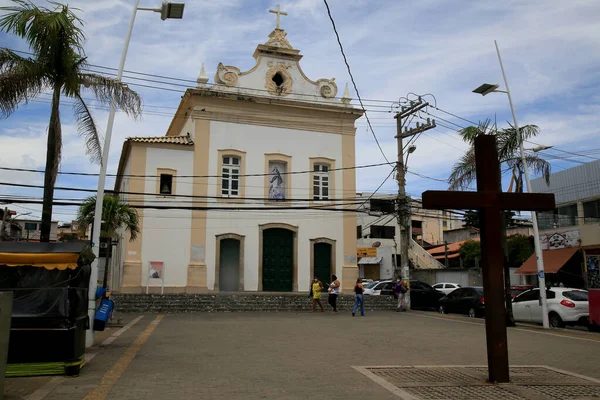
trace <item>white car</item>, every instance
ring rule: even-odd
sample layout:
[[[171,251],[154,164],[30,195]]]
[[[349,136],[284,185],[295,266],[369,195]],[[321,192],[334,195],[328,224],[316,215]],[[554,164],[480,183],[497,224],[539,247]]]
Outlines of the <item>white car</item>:
[[[547,301],[550,327],[563,327],[566,325],[581,325],[588,326],[589,320],[588,292],[581,289],[571,288],[553,287],[547,289]],[[524,292],[517,296],[513,300],[513,312],[515,321],[542,323],[542,316],[541,307],[539,299],[539,289],[535,288]]]
[[[381,281],[375,281],[370,283],[366,285],[364,285],[364,290],[363,294],[366,295],[380,295],[381,291],[384,287],[388,289],[393,287],[394,283],[394,281],[390,280],[385,280]]]
[[[447,295],[453,291],[461,287],[459,284],[453,283],[447,283],[443,282],[441,283],[437,283],[432,286],[435,289]]]

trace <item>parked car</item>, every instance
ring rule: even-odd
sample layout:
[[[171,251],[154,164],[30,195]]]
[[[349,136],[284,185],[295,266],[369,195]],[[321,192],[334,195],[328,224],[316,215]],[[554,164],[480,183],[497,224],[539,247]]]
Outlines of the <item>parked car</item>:
[[[438,309],[441,314],[452,313],[466,314],[472,318],[478,317],[484,315],[484,302],[483,287],[464,287],[462,288],[458,288],[439,300],[438,305]]]
[[[511,293],[511,295],[513,299],[518,295],[528,290],[530,290],[534,288],[534,286],[530,285],[515,285],[510,287]]]
[[[441,282],[443,283],[437,283],[432,286],[435,289],[447,295],[448,294],[457,289],[461,287],[459,284],[453,283],[447,283]]]
[[[437,309],[439,299],[444,297],[444,293],[438,291],[431,286],[421,281],[415,280],[410,280],[410,300],[411,308],[418,309]],[[383,286],[379,292],[380,295],[393,295],[394,291],[395,282],[390,280]]]
[[[394,282],[391,280],[384,280],[382,281],[375,281],[366,285],[363,285],[365,289],[363,294],[366,295],[380,295],[381,291],[384,287],[389,288],[391,287],[392,293],[393,295],[393,288]]]
[[[589,315],[588,292],[582,289],[553,287],[547,289],[547,299],[549,323],[553,327],[563,327],[567,325],[580,325],[589,326]],[[542,323],[542,318],[541,305],[539,299],[539,289],[535,288],[524,292],[513,299],[513,314],[516,321],[527,322]]]

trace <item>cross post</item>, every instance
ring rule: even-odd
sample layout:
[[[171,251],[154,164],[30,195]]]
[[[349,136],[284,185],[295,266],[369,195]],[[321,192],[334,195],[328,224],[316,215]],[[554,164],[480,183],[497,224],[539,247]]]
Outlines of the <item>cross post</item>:
[[[505,383],[509,382],[509,371],[506,324],[506,311],[504,299],[504,287],[502,237],[503,211],[508,210],[536,211],[553,210],[555,206],[554,194],[502,193],[500,169],[496,139],[493,135],[483,135],[476,138],[474,143],[476,168],[477,192],[427,191],[422,194],[423,209],[477,209],[480,215],[481,235],[482,270],[485,308],[485,319],[489,382]]]
[[[276,29],[280,29],[280,17],[281,15],[286,16],[288,15],[287,12],[284,12],[280,10],[280,6],[281,5],[277,4],[275,10],[269,10],[270,13],[273,13],[277,15],[276,20]]]

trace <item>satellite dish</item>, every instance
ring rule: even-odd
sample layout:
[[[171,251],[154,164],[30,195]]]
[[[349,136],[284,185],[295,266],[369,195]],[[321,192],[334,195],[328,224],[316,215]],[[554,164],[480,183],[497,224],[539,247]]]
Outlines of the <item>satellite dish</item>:
[[[373,245],[371,246],[376,248],[381,246],[381,243],[378,241],[377,241],[372,244]]]

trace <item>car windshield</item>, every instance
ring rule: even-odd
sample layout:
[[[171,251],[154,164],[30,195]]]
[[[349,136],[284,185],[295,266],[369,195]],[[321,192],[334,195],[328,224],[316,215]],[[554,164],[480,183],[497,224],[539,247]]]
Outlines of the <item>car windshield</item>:
[[[364,288],[369,289],[370,289],[377,285],[380,282],[375,281],[370,283],[369,283],[366,285],[364,285]]]
[[[574,291],[576,290],[572,291],[566,291],[562,293],[563,296],[571,300],[576,301],[588,301],[588,292],[586,291],[580,290]]]
[[[519,289],[511,289],[511,294],[512,296],[516,296],[523,292],[525,290]]]

